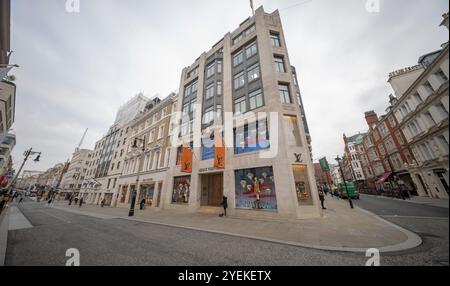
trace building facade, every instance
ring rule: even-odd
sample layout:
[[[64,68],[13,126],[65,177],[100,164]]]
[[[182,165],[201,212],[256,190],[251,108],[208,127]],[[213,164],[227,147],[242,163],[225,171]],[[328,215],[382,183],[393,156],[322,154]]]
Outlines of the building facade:
[[[119,108],[118,113],[117,111],[116,118],[114,124],[114,125],[121,126],[125,125],[132,120],[141,112],[145,109],[145,107],[150,100],[150,99],[146,97],[141,93],[139,93]]]
[[[202,54],[191,66],[184,69],[181,77],[178,111],[182,118],[176,121],[175,136],[178,141],[172,148],[166,182],[161,201],[161,208],[179,209],[189,212],[220,212],[220,204],[224,195],[228,198],[230,213],[238,215],[298,218],[318,217],[320,213],[314,172],[304,111],[295,71],[290,63],[280,16],[278,11],[268,14],[260,7],[253,16],[244,21],[237,30],[227,34],[208,51]],[[225,139],[225,169],[214,168],[214,149],[215,131]],[[180,155],[183,144],[190,147],[193,153],[192,173],[181,172]]]
[[[61,186],[60,197],[64,197],[72,195],[78,196],[81,190],[83,181],[84,181],[87,175],[88,165],[92,155],[92,150],[86,149],[76,150],[73,154],[71,161],[66,173],[64,175],[61,182]]]
[[[392,108],[400,128],[403,132],[409,145],[413,152],[414,156],[407,166],[408,170],[420,196],[426,196],[434,198],[443,198],[448,199],[449,189],[449,177],[448,173],[449,159],[449,133],[448,129],[449,117],[449,102],[448,87],[449,69],[448,46],[444,44],[444,48],[439,51],[426,55],[419,60],[424,70],[403,94],[397,94],[398,100]]]
[[[365,134],[359,133],[348,138],[344,133],[344,137],[343,137],[345,145],[345,150],[343,163],[344,169],[344,173],[347,180],[351,180],[356,182],[360,181],[364,181],[366,177],[363,170],[362,159],[362,144]]]
[[[13,178],[12,177],[12,160],[11,153],[16,143],[16,136],[13,134],[5,134],[7,135],[0,139],[0,176],[5,176],[9,179]]]
[[[166,178],[166,172],[169,166],[170,150],[170,135],[172,113],[175,111],[177,98],[177,94],[173,93],[161,101],[158,97],[148,104],[144,112],[135,118],[129,125],[131,131],[129,144],[125,150],[125,156],[122,162],[124,166],[122,174],[119,180],[115,205],[122,207],[130,207],[134,197],[135,203],[144,202],[147,207],[159,207],[161,202],[161,194],[164,182]]]

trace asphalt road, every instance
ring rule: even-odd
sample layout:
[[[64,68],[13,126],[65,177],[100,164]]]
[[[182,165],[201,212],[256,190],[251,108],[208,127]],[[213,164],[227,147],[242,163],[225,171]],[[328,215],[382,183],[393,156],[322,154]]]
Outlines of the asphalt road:
[[[8,237],[8,244],[5,264],[10,266],[29,265],[64,266],[68,258],[65,255],[68,248],[77,248],[80,253],[80,262],[82,266],[96,265],[183,266],[203,266],[207,265],[228,266],[275,266],[282,265],[291,266],[314,265],[364,265],[367,258],[362,254],[324,251],[291,246],[237,237],[131,221],[119,219],[101,219],[70,213],[46,207],[43,203],[26,202],[18,206],[34,228],[10,231]],[[380,265],[442,265],[442,261],[448,262],[448,234],[447,236],[447,257],[434,258],[427,249],[421,247],[402,253],[382,255]],[[438,229],[444,226],[436,225]],[[448,219],[446,225],[448,233]]]
[[[406,201],[397,200],[375,197],[367,195],[361,195],[361,200],[355,200],[355,205],[372,212],[378,215],[384,219],[394,223],[419,235],[423,239],[423,244],[414,250],[409,251],[412,255],[410,256],[426,261],[426,264],[437,265],[449,265],[449,209],[445,208],[413,203]],[[411,252],[419,252],[424,255],[417,256]]]

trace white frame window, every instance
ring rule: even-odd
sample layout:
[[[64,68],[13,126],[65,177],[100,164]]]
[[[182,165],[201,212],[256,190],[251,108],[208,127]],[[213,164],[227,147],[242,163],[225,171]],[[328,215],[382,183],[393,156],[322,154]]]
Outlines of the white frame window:
[[[241,73],[236,74],[233,79],[234,85],[234,89],[236,90],[242,88],[245,84],[245,79],[244,72],[239,72]]]
[[[236,99],[234,103],[235,110],[235,114],[242,114],[246,112],[247,110],[246,101],[246,97],[244,96],[241,97]]]
[[[263,90],[259,89],[249,93],[249,110],[253,110],[261,107],[264,105],[262,91]]]
[[[286,73],[286,69],[284,61],[284,57],[280,56],[275,56],[274,58],[275,68],[276,66],[276,71],[280,73]]]
[[[260,78],[260,74],[259,63],[253,65],[247,69],[247,80],[249,83]]]
[[[207,100],[214,97],[214,94],[215,84],[213,83],[211,84],[206,87],[205,96],[206,100]]]
[[[279,83],[278,87],[279,91],[280,97],[281,102],[285,104],[291,104],[292,102],[291,96],[290,95],[289,84]]]
[[[245,50],[246,52],[246,58],[248,59],[252,57],[257,54],[258,51],[256,41],[247,46]]]
[[[242,50],[240,51],[234,55],[233,56],[233,66],[235,67],[243,63],[244,58],[243,57],[243,52]]]

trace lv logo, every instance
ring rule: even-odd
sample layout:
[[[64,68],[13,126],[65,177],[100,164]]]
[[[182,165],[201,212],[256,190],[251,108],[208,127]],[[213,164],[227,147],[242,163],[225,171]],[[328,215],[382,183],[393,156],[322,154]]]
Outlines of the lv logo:
[[[301,153],[297,154],[299,153],[294,153],[294,154],[296,158],[296,163],[301,163],[303,162],[302,158],[302,154]]]

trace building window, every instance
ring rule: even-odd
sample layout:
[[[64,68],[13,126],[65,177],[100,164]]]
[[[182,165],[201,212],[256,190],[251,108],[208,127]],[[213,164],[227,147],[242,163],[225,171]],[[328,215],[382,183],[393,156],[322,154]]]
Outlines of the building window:
[[[117,171],[120,167],[120,162],[121,164],[120,160],[117,164]]]
[[[222,95],[222,87],[223,89],[222,84],[222,83],[223,82],[219,81],[217,83],[217,95]]]
[[[284,115],[284,120],[286,129],[287,137],[287,142],[288,146],[302,146],[300,135],[300,132],[298,126],[297,117],[295,116],[288,115]]]
[[[235,154],[240,154],[258,151],[263,150],[270,148],[269,135],[268,128],[266,120],[262,120],[247,124],[234,129]]]
[[[212,76],[213,74],[214,76],[215,70],[215,63],[211,63],[208,67],[207,65],[207,74],[206,72],[207,78],[208,78]]]
[[[247,73],[247,79],[249,83],[259,78],[260,76],[260,72],[259,65],[258,63],[248,68]]]
[[[446,75],[442,70],[443,69],[439,69],[439,70],[436,74],[437,77],[443,82],[444,82],[448,81],[448,77]]]
[[[203,116],[203,123],[206,124],[210,124],[214,119],[214,107],[212,106],[205,110],[205,112]]]
[[[174,183],[173,187],[172,200],[171,199],[172,204],[187,204],[189,203],[190,191],[190,183],[191,177],[189,176],[183,176],[181,177],[174,177]]]
[[[429,111],[428,111],[424,113],[425,121],[426,121],[428,126],[431,127],[437,124],[436,123],[436,122]]]
[[[246,97],[244,96],[235,100],[234,107],[235,105],[235,114],[242,114],[246,112]]]
[[[449,153],[449,143],[445,136],[441,135],[442,136],[438,136],[438,141],[441,146],[441,150],[443,151],[443,155],[448,155]]]
[[[280,73],[285,73],[286,71],[284,62],[284,58],[280,56],[275,56],[274,60],[275,62],[276,71]]]
[[[159,139],[163,138],[164,130],[164,126],[160,126],[158,134],[158,139]]]
[[[264,211],[276,211],[277,207],[276,192],[275,187],[274,176],[272,167],[264,167],[258,168],[235,170],[235,201],[237,209],[257,210]]]
[[[257,89],[259,90],[254,91],[249,94],[249,98],[250,110],[252,110],[263,106],[263,100],[262,93],[261,89]]]
[[[233,39],[233,45],[234,45],[240,42],[243,38],[242,32],[241,34],[240,34]]]
[[[253,42],[253,43],[249,45],[246,49],[246,58],[248,59],[257,54],[257,47],[256,42]]]
[[[424,85],[425,89],[431,94],[435,91],[434,90],[433,88],[429,82],[430,81],[426,81]]]
[[[449,115],[449,113],[445,107],[442,103],[438,103],[436,106],[436,107],[442,118],[447,118]]]
[[[243,52],[241,51],[239,52],[233,56],[233,66],[235,67],[239,65],[243,62]]]
[[[244,73],[242,72],[234,76],[234,88],[237,89],[238,89],[244,86],[245,84],[245,80]]]
[[[206,92],[206,100],[210,99],[210,98],[214,97],[214,90],[215,86],[213,82],[212,85],[211,83],[208,87],[207,85]]]
[[[218,104],[216,106],[216,118],[217,120],[221,120],[222,116],[222,105]]]
[[[150,131],[149,142],[149,143],[153,143],[155,138],[155,131],[154,129]]]
[[[415,101],[417,105],[421,104],[423,101],[419,94],[418,93],[414,93],[416,94],[412,94],[414,95],[412,96]]]
[[[280,99],[282,103],[287,104],[292,104],[289,90],[289,85],[285,84],[279,84],[279,89]]]
[[[281,47],[280,38],[278,33],[272,33],[274,32],[270,33],[270,38],[273,46],[277,47]]]
[[[255,31],[256,29],[255,25],[253,23],[253,25],[249,27],[249,28],[244,31],[244,35],[247,36]]]
[[[308,174],[307,165],[292,165],[292,169],[294,177],[295,183],[295,187],[297,196],[297,200],[299,205],[313,205],[313,199],[311,191],[310,184],[308,177]]]
[[[222,62],[221,60],[220,60],[218,61],[217,62],[217,73],[222,73],[222,67],[223,69]]]

